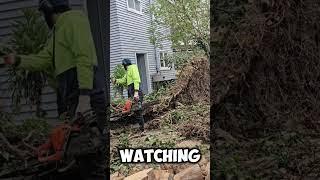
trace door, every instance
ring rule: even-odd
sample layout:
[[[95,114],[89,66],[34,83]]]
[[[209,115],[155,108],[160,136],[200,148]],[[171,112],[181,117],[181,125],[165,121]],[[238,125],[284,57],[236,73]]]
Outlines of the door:
[[[137,64],[139,70],[141,82],[141,89],[144,94],[147,94],[148,92],[147,76],[146,61],[145,54],[136,54]]]

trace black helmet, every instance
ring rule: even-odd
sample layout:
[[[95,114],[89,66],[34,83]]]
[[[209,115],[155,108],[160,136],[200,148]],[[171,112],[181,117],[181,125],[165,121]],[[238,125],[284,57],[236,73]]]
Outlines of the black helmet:
[[[124,66],[128,66],[132,64],[130,59],[125,58],[125,59],[122,60],[122,65]]]
[[[67,0],[39,0],[39,10],[47,13],[60,12],[67,11],[65,10],[69,9],[69,1]]]
[[[55,13],[62,13],[67,11],[70,10],[69,5],[69,4],[68,0],[39,0],[39,11],[43,12],[45,20],[49,28],[52,29],[54,25],[54,20],[53,22],[52,15]]]

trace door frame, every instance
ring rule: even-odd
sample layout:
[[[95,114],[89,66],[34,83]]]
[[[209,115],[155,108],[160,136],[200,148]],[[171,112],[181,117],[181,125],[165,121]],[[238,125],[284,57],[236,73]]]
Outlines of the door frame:
[[[138,51],[134,53],[135,55],[135,60],[138,67],[137,53],[138,54],[143,54],[145,59],[146,77],[147,75],[147,93],[150,93],[151,91],[150,75],[149,68],[148,53],[146,52],[140,52]]]

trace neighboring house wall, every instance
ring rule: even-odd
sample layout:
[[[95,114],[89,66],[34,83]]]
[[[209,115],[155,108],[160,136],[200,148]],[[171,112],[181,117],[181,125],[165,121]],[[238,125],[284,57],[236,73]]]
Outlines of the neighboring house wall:
[[[15,20],[22,19],[22,15],[21,10],[24,8],[37,8],[38,0],[2,0],[0,3],[0,43],[6,43],[11,34],[12,24]],[[9,92],[8,87],[8,74],[5,68],[0,68],[0,111],[7,112],[12,112],[13,107],[11,101],[11,96],[12,92]],[[54,90],[46,86],[43,91],[42,100],[42,108],[48,113],[47,117],[50,119],[57,119],[56,96]],[[24,102],[21,102],[21,108],[20,113],[16,115],[16,119],[19,120],[25,119],[31,117],[35,114],[35,107],[31,107]],[[70,3],[73,9],[83,9],[84,5],[82,0],[70,0]]]
[[[175,79],[175,73],[174,69],[164,71],[160,71],[159,67],[160,67],[159,55],[160,49],[155,47],[150,43],[148,30],[151,20],[151,16],[147,12],[149,6],[152,1],[148,0],[140,0],[140,4],[142,9],[141,13],[134,12],[129,9],[128,8],[127,0],[111,0],[111,8],[111,49],[110,53],[111,59],[110,58],[111,64],[110,63],[111,73],[117,64],[121,64],[121,60],[124,58],[130,58],[134,63],[138,63],[137,62],[136,54],[145,54],[146,64],[145,62],[148,88],[148,92],[152,92],[152,80],[151,75],[158,74],[166,75],[168,79]],[[163,51],[172,52],[171,44],[168,40],[163,43]]]
[[[110,71],[111,69],[110,74],[112,74],[113,70],[118,63],[121,58],[121,50],[122,52],[121,46],[120,33],[120,29],[118,21],[118,16],[119,12],[118,11],[117,4],[116,0],[111,0],[110,3]],[[110,92],[112,95],[113,93],[112,84],[111,83]]]

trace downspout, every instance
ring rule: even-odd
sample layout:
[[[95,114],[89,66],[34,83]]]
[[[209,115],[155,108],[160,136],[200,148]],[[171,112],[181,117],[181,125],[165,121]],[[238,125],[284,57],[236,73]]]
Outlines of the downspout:
[[[156,63],[156,73],[159,74],[159,65],[157,55],[157,49],[155,44],[153,44],[154,50],[154,55]],[[150,17],[151,23],[153,21],[153,17],[151,13],[150,12]],[[152,0],[149,0],[149,6],[151,6]]]

